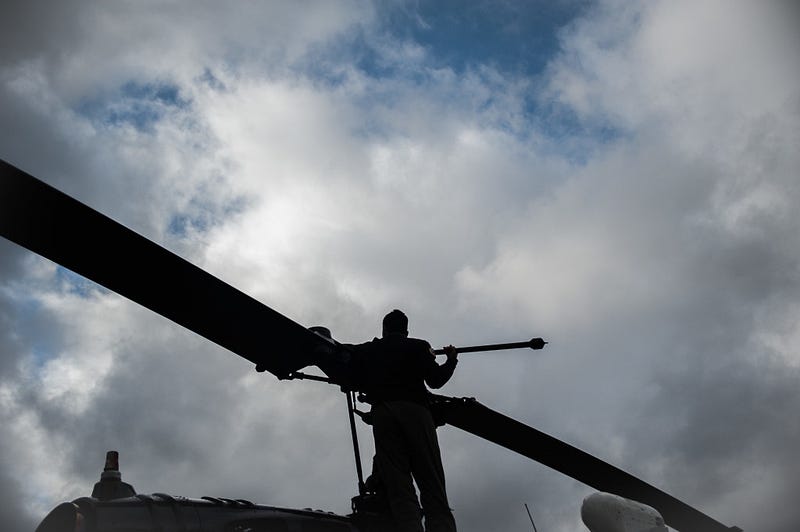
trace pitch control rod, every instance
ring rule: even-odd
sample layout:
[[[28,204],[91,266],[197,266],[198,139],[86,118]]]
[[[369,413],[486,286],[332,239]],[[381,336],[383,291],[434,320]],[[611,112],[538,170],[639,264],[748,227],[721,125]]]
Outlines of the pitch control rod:
[[[459,347],[455,347],[458,353],[482,352],[491,351],[525,348],[529,348],[535,350],[539,350],[549,343],[540,338],[534,338],[529,341],[495,344]],[[437,355],[445,355],[445,349],[438,349],[433,351]]]

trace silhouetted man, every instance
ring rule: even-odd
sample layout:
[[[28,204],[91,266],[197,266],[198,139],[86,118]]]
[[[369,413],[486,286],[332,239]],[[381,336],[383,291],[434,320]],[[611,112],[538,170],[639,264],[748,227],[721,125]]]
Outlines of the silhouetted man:
[[[434,421],[429,408],[427,385],[433,388],[440,388],[450,379],[457,364],[457,351],[452,345],[447,348],[447,361],[439,366],[429,343],[421,339],[408,338],[408,319],[400,310],[394,310],[384,317],[382,338],[360,345],[359,349],[364,355],[366,378],[365,387],[372,403],[372,421],[376,452],[374,463],[376,471],[385,487],[392,515],[399,532],[422,532],[421,516],[412,477],[418,486],[427,532],[451,532],[456,530],[455,521],[450,510],[445,489],[445,479]]]

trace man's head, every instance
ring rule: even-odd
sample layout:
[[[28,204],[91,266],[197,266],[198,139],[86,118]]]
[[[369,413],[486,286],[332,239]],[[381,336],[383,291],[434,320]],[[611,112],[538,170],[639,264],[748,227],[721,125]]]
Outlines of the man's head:
[[[397,335],[408,336],[408,318],[401,310],[394,309],[383,318],[383,336],[392,335]]]

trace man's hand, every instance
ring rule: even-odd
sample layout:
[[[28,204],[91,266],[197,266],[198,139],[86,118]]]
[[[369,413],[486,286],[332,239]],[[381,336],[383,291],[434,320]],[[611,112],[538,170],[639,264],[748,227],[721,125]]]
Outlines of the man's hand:
[[[457,362],[458,353],[456,349],[453,345],[449,345],[444,348],[445,353],[449,362],[451,360],[456,360]]]

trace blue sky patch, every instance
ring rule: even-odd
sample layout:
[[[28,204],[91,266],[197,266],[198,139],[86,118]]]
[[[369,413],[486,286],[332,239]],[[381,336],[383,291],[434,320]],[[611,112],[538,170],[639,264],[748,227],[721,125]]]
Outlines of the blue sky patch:
[[[225,202],[217,204],[210,201],[203,201],[198,198],[206,197],[201,193],[190,201],[186,208],[172,216],[167,226],[167,232],[172,235],[181,238],[188,236],[192,232],[206,232],[216,225],[244,211],[247,201],[242,195]]]
[[[567,0],[547,2],[461,2],[454,0],[444,0],[437,2],[402,2],[380,12],[378,31],[356,26],[345,38],[320,46],[295,66],[298,71],[329,88],[346,84],[349,67],[380,82],[361,96],[360,104],[366,107],[392,107],[394,84],[382,81],[400,81],[420,87],[437,83],[436,75],[446,70],[463,79],[478,78],[488,91],[486,100],[473,102],[476,120],[492,115],[492,107],[501,106],[507,116],[498,115],[485,127],[496,128],[523,140],[533,134],[546,136],[555,143],[563,142],[565,158],[578,162],[587,160],[591,154],[576,152],[570,146],[580,145],[581,152],[593,144],[603,146],[622,137],[623,133],[610,122],[603,122],[596,117],[586,120],[566,105],[542,98],[547,65],[561,52],[561,31],[569,24],[586,13],[594,3],[587,0]],[[404,43],[422,50],[421,55],[408,57],[385,51],[392,44]],[[373,123],[354,133],[360,135],[379,135],[385,132],[386,125]],[[517,82],[524,92],[514,95],[506,93]],[[508,108],[508,101],[518,100],[519,109]]]
[[[57,266],[56,271],[56,280],[61,287],[66,291],[84,298],[90,297],[93,293],[100,292],[107,292],[106,289],[90,280],[67,269],[61,266]]]
[[[181,96],[180,90],[177,85],[166,83],[142,83],[129,81],[113,92],[100,95],[93,98],[84,100],[78,107],[77,111],[95,122],[111,126],[131,125],[140,131],[151,131],[154,125],[169,111],[188,108],[191,102]]]
[[[209,226],[209,221],[207,216],[191,216],[184,213],[180,213],[175,215],[171,218],[167,229],[170,234],[180,237],[186,237],[190,230],[203,232],[207,230]]]
[[[413,5],[401,4],[398,8],[385,12],[384,29],[396,38],[414,41],[426,49],[435,67],[449,67],[459,74],[480,64],[490,65],[501,72],[529,76],[538,75],[559,49],[558,31],[592,5],[588,0],[554,1],[465,2],[456,0],[442,0],[434,2],[420,2]]]
[[[196,79],[200,82],[206,85],[213,90],[218,91],[225,91],[227,88],[225,84],[207,67],[206,67],[201,75]]]
[[[547,2],[464,2],[453,0],[443,0],[436,2],[404,2],[380,11],[378,30],[355,27],[344,39],[318,46],[302,66],[311,76],[335,85],[343,80],[341,64],[346,61],[368,76],[378,79],[415,78],[425,82],[427,70],[448,69],[459,75],[488,66],[503,74],[526,77],[539,76],[546,65],[560,50],[559,31],[586,10],[592,3],[586,0],[567,0]],[[382,47],[392,42],[406,43],[423,48],[425,56],[424,64],[402,64],[395,58],[386,56]]]

